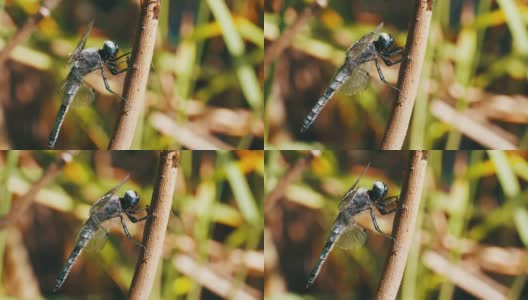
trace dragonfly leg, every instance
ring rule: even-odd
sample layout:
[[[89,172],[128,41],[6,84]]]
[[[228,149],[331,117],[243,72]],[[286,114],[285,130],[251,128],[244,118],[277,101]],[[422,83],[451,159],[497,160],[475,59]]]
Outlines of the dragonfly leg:
[[[130,56],[128,55],[132,52],[128,52],[114,59],[108,60],[106,64],[113,75],[116,75],[124,72],[128,70],[129,60]],[[123,63],[125,63],[126,61],[127,67],[121,70],[118,69],[118,66]],[[124,57],[126,58],[120,62],[119,60]]]
[[[400,91],[400,89],[386,81],[382,73],[381,69],[377,60],[378,59],[374,59],[377,71],[380,78],[382,82],[383,82],[392,88],[398,91]]]
[[[144,245],[143,245],[132,238],[126,226],[126,224],[122,215],[120,215],[120,219],[121,219],[122,226],[128,239],[133,241],[139,246],[143,248],[145,248]]]
[[[369,208],[372,221],[375,228],[377,232],[378,232],[388,238],[392,240],[394,240],[394,237],[390,236],[392,235],[387,234],[380,230],[379,225],[378,225],[374,214],[374,210],[371,208]]]
[[[123,63],[127,63],[127,67],[128,69],[129,57],[126,57],[126,59],[121,61],[109,62],[106,64],[111,64],[111,65],[116,67],[122,64]]]
[[[122,73],[128,70],[128,67],[120,70],[118,69],[117,64],[109,63],[107,63],[107,65],[109,69],[112,74],[113,75],[117,75]]]
[[[381,55],[380,58],[381,56],[381,58],[387,66],[393,66],[391,65],[397,64],[403,61],[404,59],[404,57],[403,56],[398,59],[397,60],[393,62],[387,57],[385,57]]]
[[[381,54],[386,57],[392,57],[402,53],[403,52],[403,48],[401,47],[396,47],[398,48],[391,49],[386,51]]]
[[[131,212],[126,211],[125,213],[130,220],[131,221],[134,223],[136,223],[142,221],[143,221],[149,217],[151,216],[148,213],[147,215],[140,218],[139,219],[132,215],[132,214],[137,212],[139,211]]]
[[[382,55],[380,55],[382,59],[387,66],[391,66],[395,64],[397,64],[405,60],[405,57],[402,55],[400,58],[393,62],[390,59],[390,58],[402,53],[403,52],[403,48],[399,47],[386,52],[380,53]]]
[[[383,202],[378,202],[374,203],[376,207],[380,212],[383,215],[389,214],[394,212],[399,209],[399,206],[397,206],[388,210],[386,209],[385,208],[385,207],[394,203],[395,202],[399,201],[399,196],[393,196],[383,200]]]
[[[127,60],[119,62],[107,62],[106,64],[112,75],[117,75],[124,72],[128,70],[128,57],[127,56]],[[127,63],[127,67],[120,70],[119,70],[118,66],[124,62],[126,62]]]
[[[113,62],[117,61],[123,57],[127,56],[131,54],[131,52],[126,52],[128,53],[123,54],[120,56],[113,59],[110,59],[108,60]]]
[[[126,102],[127,100],[113,91],[110,87],[105,73],[104,70],[105,69],[101,67],[101,72],[105,86],[106,89],[115,96],[119,97],[122,101]]]

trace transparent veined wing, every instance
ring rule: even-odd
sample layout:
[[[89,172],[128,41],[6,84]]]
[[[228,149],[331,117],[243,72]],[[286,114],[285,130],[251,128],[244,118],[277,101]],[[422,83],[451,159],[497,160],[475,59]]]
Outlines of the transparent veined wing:
[[[87,105],[93,102],[95,98],[94,88],[89,85],[88,83],[83,80],[79,81],[83,83],[78,83],[80,82],[71,78],[73,77],[69,75],[63,82],[59,91],[60,99],[63,103],[66,102],[70,102],[71,107],[78,107],[82,106]],[[74,98],[69,100],[69,95],[74,93]]]
[[[352,59],[361,55],[374,40],[378,36],[380,31],[383,26],[383,23],[380,23],[373,31],[367,34],[362,37],[357,41],[347,50],[346,55],[348,58],[352,58]]]
[[[352,220],[350,224],[346,228],[340,236],[336,243],[337,246],[343,249],[349,249],[361,246],[365,243],[367,235],[366,230]]]
[[[350,189],[341,200],[338,206],[338,210],[341,211],[345,210],[348,206],[350,204],[350,200],[354,198],[356,193],[357,193],[357,189]]]
[[[353,95],[365,89],[368,85],[370,78],[369,73],[365,69],[361,67],[357,67],[352,70],[349,77],[339,89],[338,91],[343,94],[348,95]]]
[[[93,236],[89,241],[85,247],[85,251],[88,252],[96,252],[102,249],[106,243],[108,236],[108,232],[106,228],[102,225],[99,225],[96,230]]]
[[[84,106],[89,105],[94,101],[95,97],[95,95],[94,88],[90,86],[85,83],[83,83],[80,87],[72,103],[72,108],[76,108]]]
[[[92,215],[99,210],[99,208],[104,206],[108,200],[112,199],[111,198],[121,187],[129,178],[130,174],[127,174],[127,175],[122,181],[107,192],[102,196],[94,203],[90,209],[90,215]]]
[[[67,62],[71,64],[80,54],[84,48],[86,44],[87,39],[92,29],[94,24],[94,20],[92,19],[93,20],[89,23],[87,31],[85,33],[79,42],[75,49],[70,56]]]
[[[359,182],[359,181],[366,172],[370,166],[370,162],[369,161],[367,165],[363,170],[350,189],[346,192],[341,201],[338,207],[340,212],[341,211],[349,204],[349,200],[352,198],[354,193],[357,192],[356,187]]]

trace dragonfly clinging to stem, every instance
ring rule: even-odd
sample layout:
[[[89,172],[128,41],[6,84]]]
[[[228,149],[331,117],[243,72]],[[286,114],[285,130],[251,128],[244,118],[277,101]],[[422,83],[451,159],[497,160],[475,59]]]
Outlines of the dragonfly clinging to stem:
[[[402,53],[403,49],[400,47],[393,47],[394,43],[394,39],[390,34],[383,32],[379,33],[384,23],[380,23],[373,32],[366,34],[353,44],[346,52],[346,56],[344,64],[338,69],[332,81],[328,87],[304,120],[300,132],[305,132],[313,123],[322,110],[335,93],[338,90],[348,95],[353,95],[365,89],[369,82],[370,77],[367,69],[363,65],[369,62],[374,61],[379,76],[382,81],[392,88],[399,91],[399,89],[385,80],[378,61],[378,56],[388,67],[403,61],[403,56],[395,61],[391,61],[391,58]]]
[[[355,217],[360,213],[369,209],[371,219],[376,231],[389,239],[394,240],[392,236],[381,231],[374,214],[373,206],[383,215],[392,213],[399,208],[393,205],[399,200],[399,196],[387,197],[388,188],[387,185],[380,181],[375,181],[371,189],[361,188],[356,188],[359,181],[370,165],[369,163],[355,182],[342,199],[339,205],[339,213],[332,227],[328,238],[307,280],[306,288],[312,286],[328,256],[331,251],[336,244],[341,248],[348,249],[363,245],[366,240],[366,231],[363,226],[356,222]]]
[[[69,58],[68,62],[71,68],[61,88],[62,96],[62,102],[58,112],[48,140],[48,148],[53,149],[56,142],[66,114],[79,91],[82,86],[88,84],[84,81],[84,77],[93,71],[100,70],[101,74],[106,90],[126,103],[126,99],[115,92],[110,88],[104,68],[105,65],[110,71],[112,75],[117,75],[128,70],[129,53],[118,56],[119,48],[115,42],[110,40],[104,41],[102,49],[92,48],[84,49],[88,37],[93,27],[94,21],[89,24],[88,29]],[[86,94],[90,102],[94,97],[93,90],[88,87]],[[123,63],[127,63],[127,67],[119,70],[119,66]]]
[[[129,176],[126,176],[121,182],[106,193],[96,201],[90,209],[88,219],[81,228],[74,247],[56,281],[53,291],[55,292],[62,286],[75,262],[83,250],[90,246],[94,250],[99,250],[103,245],[108,232],[102,223],[111,219],[119,217],[126,236],[140,247],[144,248],[144,246],[131,237],[122,214],[124,213],[133,223],[143,221],[150,216],[147,208],[147,215],[137,219],[134,214],[144,209],[142,208],[138,209],[137,205],[140,199],[138,193],[132,190],[127,190],[121,198],[116,193],[123,184],[128,180]]]

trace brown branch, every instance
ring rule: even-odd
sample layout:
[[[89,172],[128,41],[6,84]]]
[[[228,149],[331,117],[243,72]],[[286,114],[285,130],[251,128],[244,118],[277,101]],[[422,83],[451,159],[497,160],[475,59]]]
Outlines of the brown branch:
[[[402,63],[399,73],[398,87],[400,88],[397,99],[394,103],[392,110],[391,117],[388,123],[382,143],[381,149],[386,150],[401,150],[403,144],[406,136],[416,97],[419,85],[423,63],[427,45],[432,13],[433,0],[416,0],[416,5],[413,19],[410,23],[404,56],[406,58]]]
[[[191,257],[187,255],[177,255],[173,260],[177,270],[188,277],[191,278],[214,293],[222,298],[227,299],[252,300],[263,299],[260,291],[245,285],[240,285],[234,281],[234,279],[221,275],[214,271],[212,267],[205,265],[205,266],[198,263]]]
[[[282,197],[287,187],[292,183],[299,179],[304,171],[309,165],[313,158],[320,155],[320,152],[315,150],[311,150],[302,158],[297,161],[293,166],[289,168],[279,181],[272,191],[267,195],[264,201],[265,209],[265,215],[269,215],[272,211],[276,204],[278,199]]]
[[[145,226],[143,242],[145,248],[142,252],[137,264],[129,293],[129,299],[148,299],[152,288],[161,257],[163,248],[166,230],[170,215],[173,196],[179,164],[179,159],[180,155],[179,151],[162,151],[160,157],[159,172],[156,181],[149,210],[149,217]]]
[[[227,269],[231,270],[233,268],[244,268],[248,269],[250,275],[254,277],[260,277],[264,276],[264,252],[261,250],[248,250],[235,248],[231,249],[225,245],[215,240],[208,240],[206,243],[207,254],[210,262],[217,262],[224,259],[229,265]],[[166,240],[166,247],[171,250],[176,249],[177,251],[186,253],[193,256],[199,249],[200,243],[190,236],[182,234]]]
[[[143,0],[141,3],[141,13],[138,25],[135,43],[132,51],[131,58],[124,85],[123,96],[127,101],[121,105],[121,112],[109,146],[110,150],[125,150],[131,147],[138,122],[145,106],[145,92],[153,54],[157,32],[158,18],[160,7],[160,0]]]
[[[437,118],[457,129],[469,138],[482,145],[490,149],[515,150],[519,147],[516,146],[519,142],[518,138],[508,132],[500,127],[489,122],[475,113],[471,114],[471,111],[462,112],[457,110],[441,100],[434,100],[431,105],[431,113]]]
[[[31,258],[30,251],[27,245],[21,228],[12,227],[6,230],[6,231],[4,260],[3,264],[4,274],[9,274],[8,276],[4,276],[3,283],[6,288],[6,293],[21,299],[33,299],[42,298],[42,286],[36,273],[36,269]]]
[[[181,125],[163,113],[155,112],[150,114],[149,120],[153,128],[157,129],[162,133],[175,139],[177,143],[189,149],[204,150],[218,150],[222,149],[227,150],[232,150],[235,148],[205,131],[189,122]]]
[[[265,77],[267,76],[270,64],[277,59],[288,46],[293,42],[294,38],[302,28],[309,20],[311,18],[319,13],[323,8],[327,6],[327,0],[316,0],[300,14],[296,20],[286,29],[280,35],[271,45],[267,46],[265,52],[263,61],[264,73]]]
[[[424,265],[435,273],[443,276],[470,294],[479,299],[486,299],[507,300],[508,288],[485,274],[468,266],[463,263],[454,264],[438,253],[433,251],[426,251],[423,256]]]
[[[9,56],[12,50],[18,45],[28,39],[30,35],[36,27],[36,26],[41,20],[50,15],[51,11],[62,1],[60,0],[46,0],[34,15],[24,23],[24,24],[9,40],[4,47],[0,52],[0,69],[4,69],[2,67]]]
[[[395,299],[400,286],[408,256],[413,240],[418,213],[426,170],[428,151],[412,151],[410,154],[409,173],[404,184],[400,199],[401,203],[401,209],[397,212],[393,229],[394,242],[382,276],[378,290],[376,299]]]
[[[78,152],[70,150],[60,153],[56,161],[49,165],[46,169],[43,174],[17,202],[15,206],[4,216],[0,220],[0,230],[12,224],[28,209],[38,192],[47,185],[55,178],[65,165],[73,160],[73,156]]]

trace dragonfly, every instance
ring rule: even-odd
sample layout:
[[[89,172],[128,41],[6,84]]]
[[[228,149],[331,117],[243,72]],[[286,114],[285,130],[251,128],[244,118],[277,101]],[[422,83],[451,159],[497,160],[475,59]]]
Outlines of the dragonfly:
[[[106,193],[95,202],[89,211],[89,218],[81,228],[77,237],[76,243],[57,279],[53,291],[54,292],[61,288],[79,255],[85,250],[91,250],[96,251],[102,248],[106,239],[108,232],[102,223],[111,219],[119,217],[124,231],[127,238],[144,249],[143,245],[131,237],[122,214],[124,213],[133,223],[143,221],[149,217],[148,208],[136,208],[140,198],[139,194],[132,190],[126,190],[122,197],[115,194],[128,179],[128,174],[121,182]],[[147,210],[147,215],[137,219],[134,214],[145,209]]]
[[[346,52],[346,56],[344,64],[338,69],[332,81],[323,94],[318,100],[315,105],[304,120],[300,130],[302,134],[312,125],[317,117],[328,102],[333,96],[337,90],[348,95],[353,95],[363,90],[367,87],[370,78],[369,73],[364,66],[367,62],[374,61],[379,76],[382,82],[394,89],[398,91],[400,90],[385,80],[378,61],[378,56],[388,67],[399,63],[403,60],[403,56],[394,61],[390,59],[403,52],[402,47],[394,47],[394,39],[390,34],[383,32],[379,33],[384,23],[380,23],[373,32],[366,34],[353,44]]]
[[[369,163],[355,182],[342,199],[339,205],[339,213],[333,224],[328,238],[307,280],[306,288],[312,286],[318,275],[329,254],[336,244],[341,248],[348,249],[361,246],[365,243],[367,234],[365,228],[354,220],[359,213],[369,210],[374,227],[377,232],[390,239],[395,240],[392,236],[381,231],[374,214],[373,206],[383,215],[392,213],[399,208],[393,205],[399,201],[399,196],[386,197],[388,192],[388,186],[380,181],[375,181],[371,189],[361,188],[356,188],[359,181],[370,165]]]
[[[56,142],[66,114],[79,91],[83,86],[88,85],[83,78],[93,71],[100,70],[101,74],[106,90],[126,103],[126,99],[115,92],[110,88],[104,68],[106,65],[112,75],[117,75],[128,70],[129,56],[130,52],[117,56],[119,52],[119,47],[114,41],[106,40],[101,49],[93,48],[84,49],[88,37],[93,27],[94,20],[88,25],[88,29],[81,39],[73,52],[68,59],[68,63],[71,67],[69,72],[63,83],[61,90],[62,94],[61,96],[62,102],[58,112],[48,140],[48,148],[53,149]],[[84,95],[88,101],[92,101],[95,96],[92,88],[84,89]],[[127,66],[119,70],[121,64],[126,62]]]

